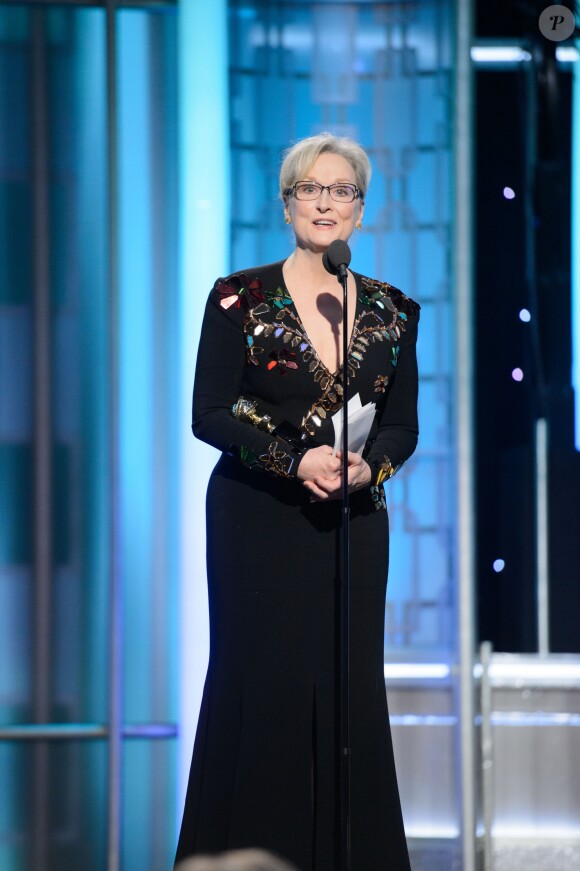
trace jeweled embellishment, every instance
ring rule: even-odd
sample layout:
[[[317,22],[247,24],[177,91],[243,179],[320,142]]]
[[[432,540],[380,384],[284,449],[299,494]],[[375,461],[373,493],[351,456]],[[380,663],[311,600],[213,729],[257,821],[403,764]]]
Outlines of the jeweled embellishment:
[[[301,428],[305,430],[309,435],[314,436],[316,433],[316,429],[322,426],[323,419],[327,418],[329,414],[336,412],[342,404],[343,387],[338,378],[342,376],[323,375],[320,368],[314,375],[315,380],[318,373],[322,374],[319,380],[323,392],[321,396],[312,406],[302,421]]]
[[[246,446],[240,446],[238,450],[239,458],[244,465],[250,469],[259,469],[270,472],[285,478],[292,478],[291,470],[294,464],[294,458],[280,448],[280,442],[274,441],[269,444],[267,451],[258,456]]]
[[[290,473],[294,460],[289,454],[280,449],[278,442],[274,441],[269,445],[266,453],[260,455],[258,459],[263,468],[267,471],[275,473],[282,477],[289,478],[293,476]]]
[[[385,311],[389,310],[398,316],[404,312],[407,314],[414,314],[418,312],[420,307],[416,302],[408,297],[401,291],[392,285],[364,277],[361,284],[361,289],[359,293],[359,300],[368,307]]]
[[[383,310],[389,310],[395,313],[396,309],[387,291],[388,285],[369,279],[364,279],[362,285],[359,295],[360,301],[365,305],[371,307],[377,307]]]
[[[267,366],[268,371],[272,371],[276,366],[281,375],[286,375],[288,370],[295,370],[299,368],[296,362],[295,363],[296,354],[284,347],[280,352],[273,350],[269,356],[270,360]]]
[[[239,451],[239,457],[242,463],[249,468],[252,469],[256,467],[262,467],[257,457],[251,450],[244,446],[240,446]]]
[[[375,392],[381,393],[385,393],[385,391],[389,381],[388,375],[379,375],[374,382],[374,386]]]
[[[254,344],[254,337],[248,334],[246,337],[246,362],[250,365],[258,366],[259,362],[255,355],[263,353],[264,349]]]
[[[371,500],[372,499],[374,509],[377,510],[386,509],[386,498],[384,488],[382,485],[374,485],[370,487]]]
[[[383,461],[378,465],[375,478],[370,488],[371,496],[375,510],[380,510],[386,507],[386,501],[384,489],[384,483],[394,475],[402,465],[393,466],[390,460],[387,456],[383,456]],[[371,460],[371,469],[375,464]]]
[[[237,308],[242,307],[247,310],[259,304],[264,302],[265,298],[261,290],[262,284],[260,280],[256,278],[252,280],[244,273],[231,276],[227,279],[219,279],[216,283],[215,288],[221,298],[220,301],[221,308],[227,309],[233,306]]]
[[[292,304],[292,300],[288,293],[282,287],[278,287],[274,290],[269,290],[265,292],[265,296],[269,305],[281,309]]]
[[[246,337],[248,364],[258,365],[257,354],[265,350],[256,346],[253,340],[262,335],[265,339],[271,335],[277,340],[281,340],[285,347],[280,351],[272,351],[266,368],[270,371],[277,367],[281,375],[298,368],[296,352],[289,350],[296,348],[298,352],[310,347],[301,324],[299,320],[290,309],[285,307],[285,303],[291,303],[291,299],[279,288],[275,291],[265,291],[268,303],[278,301],[282,307],[277,311],[274,322],[269,323],[258,318],[257,315],[272,311],[271,306],[265,303],[260,303],[255,307],[249,309],[244,325]],[[295,324],[289,324],[284,318],[290,318]]]

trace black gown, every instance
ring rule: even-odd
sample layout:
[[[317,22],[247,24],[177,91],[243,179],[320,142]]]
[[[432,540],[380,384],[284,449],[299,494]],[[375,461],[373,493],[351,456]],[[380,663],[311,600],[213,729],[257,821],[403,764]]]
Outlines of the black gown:
[[[341,407],[343,369],[331,374],[319,360],[284,285],[281,262],[245,271],[217,281],[207,303],[198,357],[194,393],[194,434],[223,452],[211,476],[207,496],[207,562],[210,621],[210,657],[176,859],[246,847],[265,848],[295,863],[301,871],[336,871],[335,828],[337,821],[336,676],[338,567],[340,555],[340,502],[313,503],[295,474],[301,455],[287,442],[233,416],[231,408],[240,396],[256,401],[258,415],[269,414],[274,424],[289,422],[320,443],[335,443],[330,416]],[[393,758],[383,672],[384,609],[388,563],[388,521],[382,486],[351,494],[351,795],[352,871],[410,871]],[[417,373],[415,349],[419,306],[392,286],[356,274],[357,302],[348,358],[349,394],[377,404],[376,419],[363,455],[389,478],[412,453],[417,441]]]

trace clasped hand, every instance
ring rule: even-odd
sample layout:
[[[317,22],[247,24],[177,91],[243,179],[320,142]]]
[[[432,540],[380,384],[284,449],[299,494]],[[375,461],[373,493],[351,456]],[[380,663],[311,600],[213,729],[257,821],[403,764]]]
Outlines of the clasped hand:
[[[340,499],[342,494],[342,453],[333,454],[332,448],[328,446],[321,446],[308,450],[304,455],[300,463],[297,475],[311,495],[313,501],[324,501],[336,499]],[[371,483],[371,469],[364,459],[355,453],[348,452],[348,484],[349,492],[357,491]]]

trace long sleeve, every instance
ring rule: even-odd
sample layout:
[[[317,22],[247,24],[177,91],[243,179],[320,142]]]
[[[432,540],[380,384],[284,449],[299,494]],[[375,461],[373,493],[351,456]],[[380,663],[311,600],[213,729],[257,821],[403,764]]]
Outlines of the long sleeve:
[[[244,333],[244,307],[231,306],[225,310],[220,303],[219,295],[215,289],[209,295],[202,326],[194,384],[192,429],[195,436],[224,452],[236,455],[249,466],[257,466],[284,477],[294,477],[300,458],[285,442],[278,441],[269,433],[259,430],[250,423],[239,420],[232,415],[232,407],[243,391],[244,373],[246,365],[246,349]]]
[[[408,316],[405,332],[401,334],[398,353],[386,397],[386,401],[378,419],[378,427],[376,437],[366,458],[372,466],[386,466],[388,473],[385,477],[390,477],[414,452],[417,443],[419,430],[417,412],[418,380],[416,348],[419,313],[418,309]]]

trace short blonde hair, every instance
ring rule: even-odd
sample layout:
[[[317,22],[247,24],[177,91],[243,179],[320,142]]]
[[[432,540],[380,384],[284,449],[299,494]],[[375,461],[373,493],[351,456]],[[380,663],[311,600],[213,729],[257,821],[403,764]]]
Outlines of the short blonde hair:
[[[287,198],[284,192],[295,184],[298,180],[304,179],[319,155],[326,153],[336,154],[346,159],[353,169],[361,200],[365,198],[372,171],[369,159],[363,148],[355,141],[347,137],[336,136],[328,132],[324,132],[317,135],[305,138],[297,142],[284,151],[279,180],[280,186],[280,197],[286,204]]]

